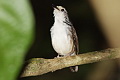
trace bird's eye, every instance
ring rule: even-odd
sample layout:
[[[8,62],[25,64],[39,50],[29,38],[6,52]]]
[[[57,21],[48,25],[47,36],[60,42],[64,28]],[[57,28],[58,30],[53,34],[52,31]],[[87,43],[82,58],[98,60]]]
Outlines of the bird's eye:
[[[64,10],[65,9],[61,9],[62,13]]]

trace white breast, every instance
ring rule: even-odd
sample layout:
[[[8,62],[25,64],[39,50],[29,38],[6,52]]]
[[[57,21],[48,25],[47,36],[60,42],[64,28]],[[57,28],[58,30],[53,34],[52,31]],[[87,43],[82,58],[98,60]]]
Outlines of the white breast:
[[[71,50],[72,52],[73,46],[73,41],[70,36],[71,35],[67,35],[72,33],[68,30],[68,29],[66,25],[58,24],[54,25],[51,29],[51,33],[52,43],[54,49],[59,55],[63,55],[70,54]]]

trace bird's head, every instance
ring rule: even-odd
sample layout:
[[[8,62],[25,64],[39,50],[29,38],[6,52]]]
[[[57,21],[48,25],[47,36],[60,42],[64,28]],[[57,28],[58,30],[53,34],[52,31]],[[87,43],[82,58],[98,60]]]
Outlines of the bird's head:
[[[54,10],[53,13],[55,18],[57,19],[64,20],[68,18],[68,16],[67,12],[65,8],[61,6],[57,6],[53,5]]]

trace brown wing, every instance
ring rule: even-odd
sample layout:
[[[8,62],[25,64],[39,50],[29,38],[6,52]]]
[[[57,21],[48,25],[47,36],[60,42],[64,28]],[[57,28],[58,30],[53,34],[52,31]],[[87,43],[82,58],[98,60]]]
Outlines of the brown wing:
[[[76,31],[73,26],[72,28],[71,26],[70,30],[72,34],[71,36],[73,40],[74,48],[75,53],[78,54],[79,52],[79,47],[78,38],[76,32]]]

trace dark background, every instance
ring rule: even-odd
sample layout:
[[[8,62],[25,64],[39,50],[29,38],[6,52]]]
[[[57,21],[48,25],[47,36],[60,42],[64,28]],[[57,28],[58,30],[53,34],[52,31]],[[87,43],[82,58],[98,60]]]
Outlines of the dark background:
[[[80,53],[82,53],[99,50],[107,48],[108,46],[104,36],[100,28],[99,23],[96,18],[95,14],[89,2],[90,1],[84,0],[31,0],[30,2],[32,6],[33,11],[35,18],[35,39],[34,43],[26,56],[25,60],[27,60],[33,58],[53,58],[57,56],[57,54],[53,49],[51,44],[50,29],[54,22],[52,4],[59,5],[61,5],[67,9],[69,17],[73,24],[75,28],[79,39]],[[70,68],[67,68],[53,72],[48,73],[41,76],[29,77],[24,78],[20,78],[20,80],[86,80],[87,76],[93,71],[95,67],[98,63],[94,63],[92,64],[88,64],[79,66],[79,71],[76,73],[71,72],[69,69]]]

